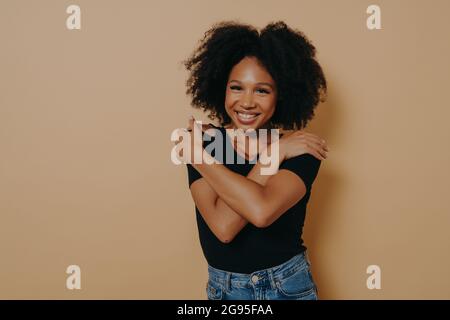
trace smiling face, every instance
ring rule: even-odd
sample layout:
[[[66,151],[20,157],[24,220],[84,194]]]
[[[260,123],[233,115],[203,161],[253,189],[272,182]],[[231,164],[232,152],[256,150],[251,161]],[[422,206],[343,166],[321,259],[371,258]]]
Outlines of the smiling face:
[[[259,62],[256,57],[246,57],[237,64],[231,70],[227,84],[225,100],[225,108],[228,115],[231,119],[231,128],[250,129],[256,129],[266,127],[275,110],[277,97],[276,86],[274,81],[268,72]]]

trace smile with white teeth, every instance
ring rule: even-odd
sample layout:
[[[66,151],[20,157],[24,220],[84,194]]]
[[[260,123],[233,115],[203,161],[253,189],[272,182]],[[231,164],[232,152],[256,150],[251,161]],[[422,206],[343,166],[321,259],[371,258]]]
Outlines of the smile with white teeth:
[[[240,119],[245,120],[251,120],[257,117],[260,114],[249,114],[241,113],[236,111],[236,113]]]

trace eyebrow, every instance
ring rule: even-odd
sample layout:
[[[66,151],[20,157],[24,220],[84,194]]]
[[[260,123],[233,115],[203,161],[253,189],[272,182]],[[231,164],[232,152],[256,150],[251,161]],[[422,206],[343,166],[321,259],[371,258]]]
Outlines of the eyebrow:
[[[273,85],[269,83],[265,82],[258,82],[257,85],[266,85],[270,87],[272,89],[274,89]],[[230,83],[232,82],[236,82],[240,84],[241,84],[241,81],[237,80],[231,80]]]

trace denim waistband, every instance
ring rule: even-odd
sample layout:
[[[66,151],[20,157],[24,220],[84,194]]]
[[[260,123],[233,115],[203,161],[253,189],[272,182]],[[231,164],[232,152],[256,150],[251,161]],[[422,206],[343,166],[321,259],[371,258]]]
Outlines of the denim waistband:
[[[310,267],[310,262],[306,251],[303,251],[282,264],[269,268],[256,271],[249,274],[231,272],[218,269],[208,265],[208,269],[209,279],[223,285],[222,286],[226,289],[230,289],[232,285],[233,287],[265,286],[276,287],[275,282],[286,278],[300,270]]]

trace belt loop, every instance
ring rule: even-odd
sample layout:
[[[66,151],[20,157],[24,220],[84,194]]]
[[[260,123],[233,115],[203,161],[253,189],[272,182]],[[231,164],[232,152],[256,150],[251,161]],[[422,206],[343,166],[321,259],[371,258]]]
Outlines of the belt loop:
[[[266,271],[268,271],[269,280],[271,285],[271,288],[272,290],[276,289],[276,286],[274,277],[273,273],[272,268],[270,268]]]
[[[227,272],[226,274],[225,281],[225,290],[228,292],[232,291],[231,290],[231,272]]]

